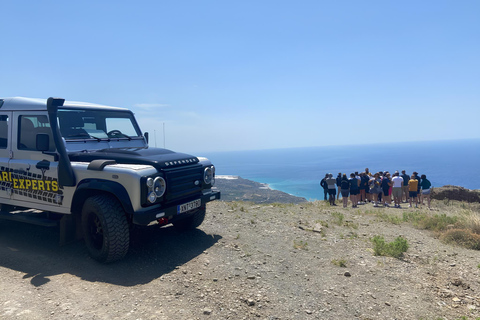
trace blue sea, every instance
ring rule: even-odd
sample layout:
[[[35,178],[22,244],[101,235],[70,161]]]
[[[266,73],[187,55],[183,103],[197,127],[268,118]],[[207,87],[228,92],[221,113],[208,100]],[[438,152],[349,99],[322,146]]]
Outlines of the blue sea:
[[[327,173],[332,173],[335,177],[339,172],[349,174],[356,171],[361,172],[368,167],[372,173],[380,171],[394,172],[404,170],[410,175],[414,171],[426,175],[431,182],[433,187],[440,187],[446,185],[456,185],[471,189],[480,189],[480,139],[458,140],[361,145],[353,146],[334,146],[227,152],[214,152],[203,154],[213,162],[216,167],[216,175],[233,175],[258,182],[267,184],[273,189],[279,190],[293,195],[303,197],[310,201],[323,199],[323,191],[318,183]]]

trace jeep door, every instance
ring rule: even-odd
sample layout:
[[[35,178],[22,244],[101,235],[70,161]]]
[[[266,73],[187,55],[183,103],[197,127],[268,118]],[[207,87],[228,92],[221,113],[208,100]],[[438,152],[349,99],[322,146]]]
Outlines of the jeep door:
[[[0,198],[10,198],[10,192],[8,191],[10,187],[9,176],[9,164],[11,145],[11,122],[12,112],[0,112]]]
[[[55,149],[47,113],[36,111],[23,111],[21,112],[13,112],[14,125],[12,127],[12,148],[13,156],[10,160],[9,166],[11,177],[10,177],[13,195],[12,199],[25,202],[25,206],[44,210],[51,206],[57,207],[62,204],[63,196],[58,184],[57,175],[57,166]],[[38,134],[45,134],[49,135],[49,151],[45,152],[37,150],[36,142]]]

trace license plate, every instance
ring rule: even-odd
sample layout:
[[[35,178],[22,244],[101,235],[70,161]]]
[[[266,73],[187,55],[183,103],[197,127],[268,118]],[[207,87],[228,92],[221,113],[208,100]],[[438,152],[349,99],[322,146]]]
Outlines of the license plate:
[[[180,214],[200,207],[201,205],[201,199],[199,199],[183,204],[177,206],[177,214]]]

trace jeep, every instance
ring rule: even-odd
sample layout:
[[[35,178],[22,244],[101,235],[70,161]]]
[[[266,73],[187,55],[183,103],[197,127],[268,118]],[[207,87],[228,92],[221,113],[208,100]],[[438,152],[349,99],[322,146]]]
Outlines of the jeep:
[[[211,189],[215,181],[215,168],[208,159],[171,151],[166,149],[148,147],[148,133],[142,133],[132,112],[127,109],[80,102],[66,101],[60,98],[36,99],[16,97],[0,99],[0,218],[43,225],[60,227],[60,244],[83,238],[89,254],[93,259],[106,263],[121,259],[128,253],[132,228],[163,226],[169,224],[180,230],[194,229],[203,222],[206,212],[206,203],[220,198],[220,192]]]

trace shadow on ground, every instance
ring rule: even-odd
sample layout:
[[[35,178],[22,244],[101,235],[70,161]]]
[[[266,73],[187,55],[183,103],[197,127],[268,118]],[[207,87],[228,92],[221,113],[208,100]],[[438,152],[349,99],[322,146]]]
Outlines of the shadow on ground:
[[[133,233],[129,252],[123,260],[110,264],[104,265],[93,260],[88,256],[83,241],[76,242],[62,247],[58,245],[59,235],[58,229],[42,227],[9,221],[0,221],[0,266],[25,273],[24,278],[31,278],[30,282],[35,286],[41,286],[50,281],[49,277],[67,273],[92,282],[102,282],[124,286],[133,286],[147,283],[167,273],[193,259],[212,246],[222,238],[218,235],[209,235],[199,229],[183,233],[179,233],[172,227],[149,229]]]

